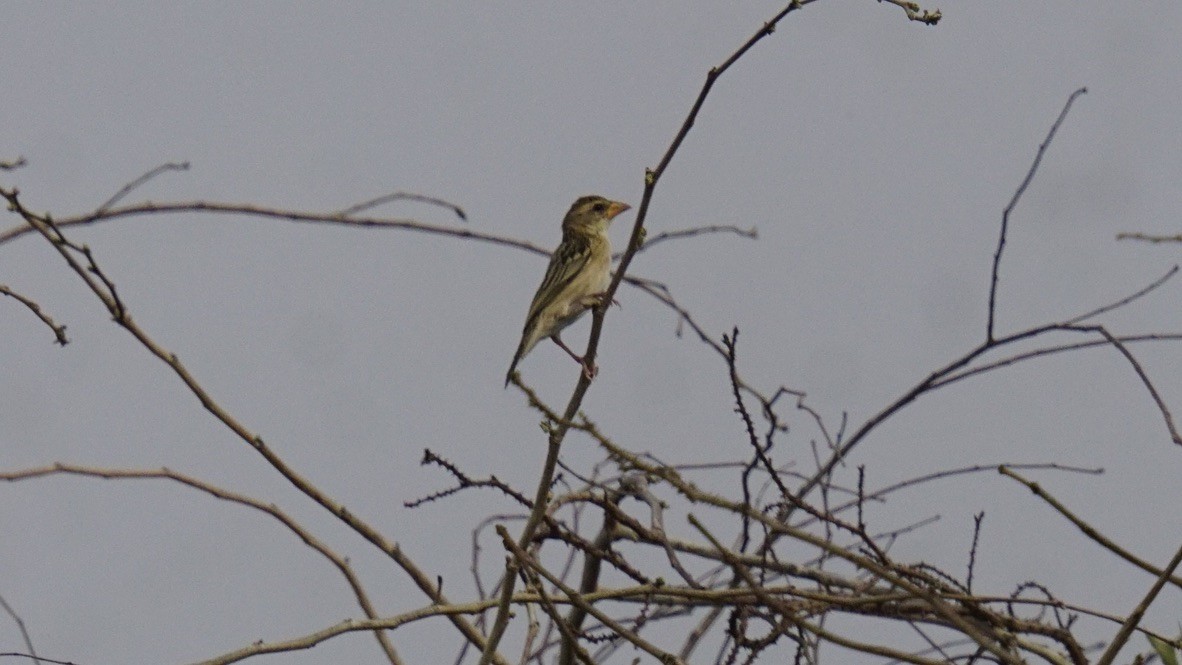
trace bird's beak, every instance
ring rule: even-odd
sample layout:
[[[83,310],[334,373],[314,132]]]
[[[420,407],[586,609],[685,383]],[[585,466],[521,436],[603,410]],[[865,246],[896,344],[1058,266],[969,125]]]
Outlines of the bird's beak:
[[[607,212],[607,217],[609,220],[630,209],[632,207],[625,203],[612,201]]]

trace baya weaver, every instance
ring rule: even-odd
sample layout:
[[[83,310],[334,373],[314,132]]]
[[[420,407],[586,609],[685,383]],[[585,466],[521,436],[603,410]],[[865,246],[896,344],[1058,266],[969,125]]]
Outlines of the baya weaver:
[[[518,363],[543,339],[548,337],[583,366],[583,372],[589,378],[594,376],[596,369],[568,347],[560,338],[560,333],[592,307],[601,304],[610,281],[611,249],[607,231],[613,219],[631,207],[627,204],[592,195],[582,197],[575,201],[562,221],[562,240],[552,255],[544,277],[530,305],[519,346],[506,376],[506,387]]]

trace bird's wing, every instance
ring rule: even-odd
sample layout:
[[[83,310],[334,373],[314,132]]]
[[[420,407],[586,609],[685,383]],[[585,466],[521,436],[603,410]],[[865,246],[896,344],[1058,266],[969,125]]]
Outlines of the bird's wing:
[[[557,298],[585,269],[592,255],[592,244],[588,239],[572,234],[565,237],[552,256],[543,280],[534,297],[527,316],[525,328],[529,329],[544,307],[555,302]]]

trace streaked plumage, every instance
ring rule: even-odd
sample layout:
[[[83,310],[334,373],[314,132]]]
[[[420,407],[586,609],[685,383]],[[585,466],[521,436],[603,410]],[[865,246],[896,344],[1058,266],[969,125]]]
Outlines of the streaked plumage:
[[[599,303],[610,282],[611,250],[607,230],[612,220],[631,206],[599,196],[584,196],[575,201],[562,222],[562,241],[553,254],[544,277],[529,308],[520,344],[506,376],[506,387],[518,363],[543,339],[550,338],[581,364],[584,360],[568,348],[560,338],[561,331],[579,318],[590,308]],[[590,375],[594,370],[584,364],[584,371]]]

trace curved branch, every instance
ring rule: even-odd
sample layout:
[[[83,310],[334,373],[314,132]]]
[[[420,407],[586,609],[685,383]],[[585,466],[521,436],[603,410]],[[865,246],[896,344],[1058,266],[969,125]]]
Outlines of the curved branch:
[[[150,180],[163,173],[169,171],[187,171],[190,167],[190,162],[182,162],[178,163],[165,163],[150,170],[124,186],[111,197],[96,209],[96,214],[102,214],[117,202],[121,200],[137,187],[141,186]]]
[[[56,475],[72,475],[104,479],[129,479],[170,480],[202,492],[221,500],[245,506],[270,516],[289,530],[308,546],[319,553],[337,568],[352,590],[362,610],[369,619],[377,619],[379,615],[348,560],[330,548],[293,518],[273,504],[268,504],[243,494],[222,488],[189,475],[173,471],[167,468],[138,470],[128,469],[103,468],[59,462],[49,466],[5,472],[0,472],[0,480],[12,482]],[[381,631],[373,631],[391,665],[399,665],[403,662],[398,656],[387,636]]]
[[[92,225],[121,218],[168,213],[208,213],[249,216],[309,223],[317,223],[366,228],[392,228],[422,232],[430,234],[474,239],[500,245],[511,246],[548,256],[550,251],[527,242],[504,236],[465,229],[404,219],[347,216],[345,212],[332,212],[316,213],[255,205],[202,201],[183,202],[159,203],[148,202],[57,219],[54,223],[58,229]],[[0,233],[0,245],[36,231],[30,223],[12,227]]]
[[[376,207],[395,200],[407,200],[429,204],[449,209],[462,221],[467,221],[467,216],[464,210],[458,205],[440,198],[405,192],[394,192],[353,205],[340,211],[339,215],[343,217]]]

